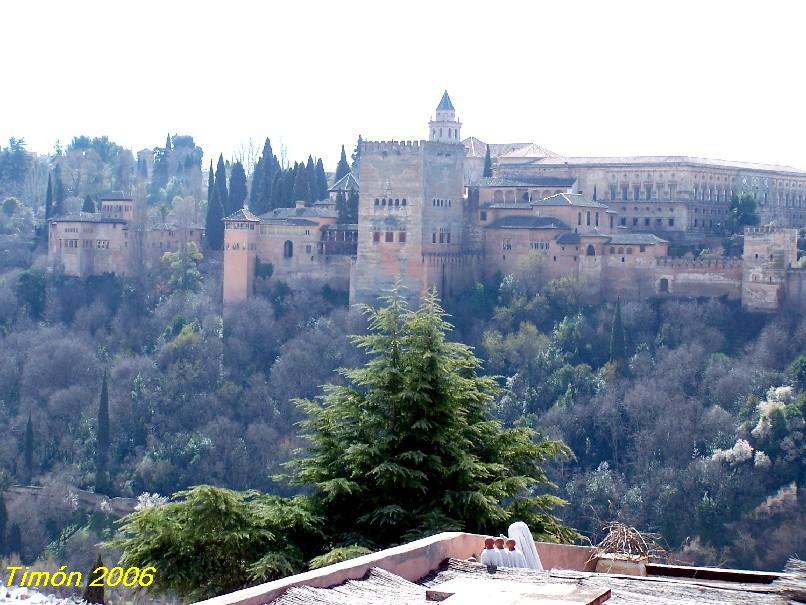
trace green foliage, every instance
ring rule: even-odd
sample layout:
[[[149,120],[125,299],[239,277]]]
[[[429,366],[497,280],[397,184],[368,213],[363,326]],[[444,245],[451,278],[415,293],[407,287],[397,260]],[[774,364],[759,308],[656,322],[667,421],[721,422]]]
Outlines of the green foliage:
[[[220,154],[216,168],[215,175],[215,186],[216,198],[222,209],[223,215],[224,217],[229,216],[231,207],[229,192],[227,186],[227,175],[226,166],[223,158],[223,154]]]
[[[14,215],[19,205],[19,202],[16,198],[10,197],[4,200],[2,204],[2,211],[6,216],[10,217]]]
[[[137,511],[122,518],[119,523],[122,536],[106,545],[122,549],[121,566],[155,566],[157,570],[153,587],[157,592],[175,591],[191,602],[232,591],[251,583],[266,581],[294,573],[302,569],[308,545],[317,544],[322,521],[312,513],[309,502],[300,497],[289,500],[252,491],[242,493],[206,485],[175,493],[170,503]]]
[[[790,375],[796,387],[801,391],[806,392],[806,355],[799,355],[791,364],[789,368]]]
[[[263,262],[257,257],[255,265],[255,278],[269,279],[273,274],[273,264],[269,262]]]
[[[371,358],[365,367],[339,371],[350,385],[346,386],[327,385],[322,401],[300,400],[296,403],[309,415],[302,425],[311,446],[305,457],[291,463],[295,483],[316,485],[315,498],[326,514],[335,545],[359,544],[382,547],[449,529],[490,532],[516,518],[526,521],[537,535],[551,540],[567,540],[576,536],[546,511],[563,503],[559,498],[537,494],[538,489],[551,486],[542,465],[549,459],[571,455],[567,447],[556,441],[536,442],[534,433],[526,428],[504,430],[491,416],[492,400],[499,390],[493,378],[479,376],[480,362],[466,345],[447,341],[448,325],[434,292],[430,292],[417,312],[408,310],[398,289],[387,296],[385,308],[366,308],[371,332],[352,338]]]
[[[199,264],[203,259],[202,253],[195,242],[191,241],[174,252],[169,251],[164,253],[161,260],[168,272],[168,289],[170,293],[183,292],[194,292],[198,290],[201,284],[202,280]]]
[[[625,333],[622,320],[620,300],[617,300],[611,328],[610,351],[610,361],[616,363],[623,363],[626,355]]]
[[[493,175],[491,158],[489,144],[486,148],[484,163],[483,172],[482,177],[492,177]]]
[[[746,226],[758,225],[760,220],[758,214],[756,201],[751,193],[746,192],[739,195],[734,194],[731,200],[730,209],[730,218],[734,231],[740,231]]]
[[[48,181],[46,193],[45,206],[45,217],[46,225],[48,220],[52,217],[53,213],[53,194],[52,175],[49,171],[48,176]],[[44,230],[45,237],[47,240],[48,229]]]
[[[229,215],[244,207],[244,203],[247,196],[247,183],[246,174],[242,163],[238,161],[232,165],[230,180],[229,195],[229,207],[226,211],[226,214]]]
[[[56,164],[53,176],[53,199],[51,217],[63,215],[65,211],[64,206],[65,193],[61,173],[61,168],[60,164]]]
[[[356,545],[341,547],[335,548],[324,554],[313,558],[309,563],[309,569],[316,569],[366,555],[371,554],[371,550],[365,547]]]
[[[6,540],[8,516],[3,490],[0,490],[0,556],[7,554],[7,538]]]
[[[104,372],[99,399],[97,419],[96,450],[96,481],[95,479],[96,492],[103,493],[108,493],[110,489],[108,471],[108,464],[110,441],[109,412],[109,402],[107,372]]]
[[[85,575],[86,583],[82,596],[82,600],[90,604],[104,605],[105,601],[104,586],[104,581],[101,576],[103,572],[98,569],[103,566],[103,562],[99,553],[94,562]],[[90,585],[94,583],[95,581],[96,585]]]
[[[276,176],[281,169],[278,161],[273,152],[269,138],[266,138],[261,156],[258,160],[252,175],[252,181],[249,200],[249,207],[257,216],[265,213],[274,208],[273,187],[274,180]]]
[[[34,440],[32,419],[30,413],[29,413],[25,431],[24,445],[23,452],[23,456],[25,475],[24,479],[26,484],[30,484],[32,480],[34,467]]]
[[[96,211],[95,204],[89,194],[87,194],[84,200],[82,207],[82,212],[90,213],[94,213]]]
[[[208,247],[213,250],[222,250],[224,242],[224,225],[223,221],[224,215],[224,209],[219,201],[217,187],[213,186],[211,192],[208,203],[205,226],[205,235]]]
[[[340,158],[336,168],[335,177],[335,182],[337,182],[345,176],[350,172],[350,166],[347,160],[344,145],[342,145],[341,150]]]
[[[358,174],[360,165],[361,149],[363,143],[363,139],[360,133],[357,140],[356,146],[351,156],[351,171],[356,175]]]

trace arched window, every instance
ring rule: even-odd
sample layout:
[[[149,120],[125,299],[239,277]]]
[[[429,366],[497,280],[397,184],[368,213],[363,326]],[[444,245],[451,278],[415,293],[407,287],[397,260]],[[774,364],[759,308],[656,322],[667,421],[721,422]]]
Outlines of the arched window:
[[[586,214],[586,225],[589,226],[590,226],[591,222],[591,215],[590,211],[587,211]]]
[[[448,137],[451,138],[452,136],[452,128],[449,127],[448,130]]]
[[[595,256],[595,250],[593,245],[591,244],[587,245],[586,254],[588,256]]]
[[[582,213],[580,212],[578,212],[578,225],[581,225],[582,223]]]
[[[668,293],[669,291],[669,280],[666,278],[661,278],[659,284],[659,288],[660,292],[664,293]]]
[[[293,242],[289,240],[286,240],[283,245],[283,254],[285,258],[289,258],[293,257]]]
[[[611,246],[609,250],[610,255],[611,254],[615,254],[615,247],[613,247]]]

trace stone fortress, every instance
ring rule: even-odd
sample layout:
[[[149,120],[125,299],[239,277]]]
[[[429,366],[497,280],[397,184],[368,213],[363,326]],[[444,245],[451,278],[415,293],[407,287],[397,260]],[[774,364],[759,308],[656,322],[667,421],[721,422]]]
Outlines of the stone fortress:
[[[331,198],[309,206],[278,209],[258,218],[246,208],[225,219],[224,301],[236,302],[253,294],[258,263],[272,264],[273,278],[292,283],[315,279],[350,292],[350,302],[372,302],[399,278],[415,298],[434,285],[442,296],[455,296],[478,280],[526,269],[539,280],[571,276],[589,301],[656,296],[723,297],[740,300],[748,310],[774,311],[786,306],[806,311],[806,269],[797,268],[797,228],[806,225],[806,172],[785,167],[684,157],[564,158],[535,144],[487,145],[473,137],[463,140],[453,104],[445,92],[429,125],[428,141],[363,142],[357,179],[349,174],[330,189]],[[695,259],[669,256],[670,242],[721,241],[732,195],[747,192],[755,197],[764,226],[745,229],[743,257]],[[336,195],[359,191],[358,225],[337,224]],[[482,177],[487,147],[495,169],[492,177]]]

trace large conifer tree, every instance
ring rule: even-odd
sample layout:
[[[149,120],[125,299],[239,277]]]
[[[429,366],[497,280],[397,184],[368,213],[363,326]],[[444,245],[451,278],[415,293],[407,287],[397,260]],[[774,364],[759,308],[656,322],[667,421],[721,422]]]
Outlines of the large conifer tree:
[[[342,370],[348,386],[327,385],[321,401],[301,400],[296,403],[309,415],[302,428],[312,447],[291,466],[296,469],[295,482],[315,486],[314,499],[320,504],[333,536],[333,545],[362,544],[380,548],[439,531],[454,529],[496,534],[515,518],[527,522],[537,538],[566,541],[576,535],[546,511],[564,502],[553,496],[536,494],[536,490],[551,485],[541,465],[548,459],[571,453],[562,442],[537,440],[531,429],[505,429],[491,416],[491,404],[499,389],[493,378],[479,375],[480,362],[466,345],[447,340],[449,326],[433,290],[417,312],[409,311],[397,290],[386,299],[386,306],[380,309],[365,308],[369,318],[369,334],[352,338],[371,358],[365,367]]]
[[[230,208],[229,203],[229,196],[227,186],[226,166],[223,158],[223,154],[220,154],[215,173],[215,188],[218,202],[226,216],[228,215],[227,210]]]
[[[244,207],[244,203],[247,196],[247,182],[245,170],[241,162],[237,161],[232,166],[230,179],[229,196],[229,208],[226,210],[226,214],[229,215]]]
[[[95,210],[95,205],[90,195],[86,194],[82,207],[82,212],[90,213],[94,213],[96,209]]]
[[[342,144],[340,159],[337,165],[335,176],[335,182],[337,182],[346,175],[350,172],[350,166],[347,161],[345,150]]]
[[[619,364],[624,361],[626,354],[625,334],[622,321],[620,299],[617,299],[614,315],[611,328],[610,351],[610,361]]]
[[[24,457],[25,483],[30,484],[32,480],[33,476],[34,461],[33,459],[34,441],[32,419],[30,412],[27,421],[24,442]]]
[[[109,489],[108,460],[110,443],[109,420],[108,387],[107,375],[104,371],[99,400],[97,419],[96,450],[96,473],[95,484],[96,492],[101,493],[108,493]]]
[[[52,217],[53,211],[53,195],[52,176],[49,171],[48,177],[48,181],[46,193],[45,208],[45,219],[46,223]]]
[[[222,207],[218,200],[218,188],[213,185],[208,205],[205,224],[205,235],[208,247],[214,250],[222,250],[224,242],[224,225],[223,220],[224,216],[224,212]]]
[[[295,165],[294,174],[292,200],[291,198],[292,205],[299,201],[303,201],[308,202],[310,198],[310,193],[308,173],[304,164]]]
[[[53,195],[52,216],[60,216],[64,214],[64,203],[65,195],[63,183],[61,177],[61,167],[57,164],[54,171]]]
[[[316,192],[315,201],[325,200],[329,197],[327,176],[326,175],[321,158],[317,158],[315,169],[316,174],[315,178],[316,186]]]
[[[359,134],[357,141],[356,147],[351,156],[351,169],[354,174],[357,174],[359,170],[361,153],[361,149],[363,142],[363,137]]]
[[[483,177],[492,177],[493,175],[492,168],[492,164],[489,145],[486,146],[486,150],[483,171]]]

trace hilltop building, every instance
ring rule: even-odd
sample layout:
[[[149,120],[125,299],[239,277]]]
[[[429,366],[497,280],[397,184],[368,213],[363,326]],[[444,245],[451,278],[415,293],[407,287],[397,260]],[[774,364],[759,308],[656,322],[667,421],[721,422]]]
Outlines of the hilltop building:
[[[137,267],[151,267],[157,265],[165,251],[176,251],[192,240],[201,248],[204,232],[202,228],[193,226],[159,225],[144,227],[143,221],[136,218],[135,203],[132,198],[117,192],[101,198],[98,203],[98,211],[94,213],[79,212],[51,218],[48,222],[48,259],[50,267],[62,269],[65,275],[84,278],[93,275],[112,273],[123,275],[132,274]]]
[[[274,278],[290,281],[320,279],[350,292],[350,302],[372,302],[399,278],[414,298],[433,286],[444,296],[454,296],[478,280],[528,267],[537,280],[572,276],[590,301],[653,296],[720,296],[742,300],[747,308],[772,311],[786,304],[806,311],[806,270],[797,268],[797,227],[806,225],[806,173],[783,167],[678,157],[608,158],[565,158],[534,144],[490,145],[495,168],[493,177],[481,177],[486,145],[476,138],[461,139],[461,125],[446,91],[428,125],[428,141],[363,142],[359,180],[348,174],[330,189],[330,199],[308,206],[276,210],[259,217],[245,209],[225,219],[224,300],[233,303],[253,294],[258,263],[272,264]],[[744,192],[754,194],[764,218],[774,224],[745,230],[744,257],[696,260],[669,257],[670,242],[719,234],[724,226],[731,197]],[[334,202],[339,194],[355,193],[359,189],[358,225],[338,225]]]

